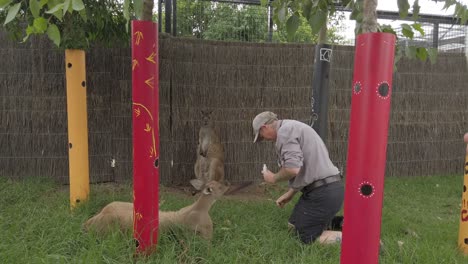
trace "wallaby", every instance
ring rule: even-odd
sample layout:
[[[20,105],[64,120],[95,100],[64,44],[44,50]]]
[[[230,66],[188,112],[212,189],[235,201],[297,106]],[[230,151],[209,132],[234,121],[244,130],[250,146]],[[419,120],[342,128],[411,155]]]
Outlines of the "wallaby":
[[[212,111],[201,111],[204,122],[199,131],[199,140],[197,148],[197,157],[194,168],[196,179],[189,182],[198,190],[201,190],[201,187],[208,182],[213,181],[224,182],[224,150],[218,135],[210,124],[210,115]]]
[[[210,216],[209,211],[214,202],[218,199],[228,190],[229,186],[215,181],[210,181],[205,185],[201,194],[197,201],[192,204],[177,211],[159,211],[159,230],[162,232],[175,226],[182,226],[194,231],[202,237],[210,241],[213,233],[213,224]],[[132,229],[133,225],[133,203],[123,202],[112,202],[107,205],[97,214],[85,222],[83,226],[84,230],[92,230],[99,234],[105,234],[112,230],[112,227],[116,225],[123,231],[128,231]]]

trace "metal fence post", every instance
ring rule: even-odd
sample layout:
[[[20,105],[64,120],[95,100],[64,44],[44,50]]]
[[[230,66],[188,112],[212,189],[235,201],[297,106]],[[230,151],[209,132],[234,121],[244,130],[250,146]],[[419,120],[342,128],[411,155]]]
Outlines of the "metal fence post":
[[[172,0],[165,0],[165,32],[171,34],[171,25],[172,21],[171,17],[172,11]]]
[[[177,0],[172,0],[173,2],[173,11],[172,9],[173,19],[172,32],[173,36],[176,36],[177,34]]]
[[[433,38],[433,48],[438,48],[439,44],[438,46],[439,36],[439,23],[434,23]]]
[[[271,5],[271,1],[269,1],[268,8],[268,37],[267,41],[270,42],[272,42],[273,30],[273,9]]]

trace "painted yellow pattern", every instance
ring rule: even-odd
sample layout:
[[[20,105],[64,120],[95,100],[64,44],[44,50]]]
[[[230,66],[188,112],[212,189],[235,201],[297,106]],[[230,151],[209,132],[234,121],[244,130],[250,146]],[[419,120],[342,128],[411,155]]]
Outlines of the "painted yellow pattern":
[[[148,109],[147,107],[142,104],[138,103],[134,103],[132,104],[143,108],[145,111],[150,117],[153,122],[153,118],[151,113]]]
[[[144,126],[144,131],[149,132],[151,132],[152,144],[151,148],[150,146],[149,155],[151,157],[156,157],[157,155],[154,131],[150,125],[148,124],[150,123],[146,123],[145,128]],[[151,120],[152,121],[154,121],[151,113],[148,109],[147,107],[142,104],[138,103],[133,103],[134,106],[136,106],[134,111],[136,115],[136,117],[140,117],[141,113],[140,107],[147,113]]]
[[[145,127],[144,131],[149,132],[152,130],[152,129],[149,123],[146,123],[146,127]]]
[[[136,214],[135,212],[135,218],[137,221],[142,219],[143,218],[142,214],[137,212]]]
[[[140,43],[144,38],[143,33],[140,31],[138,31],[134,33],[135,37],[136,37],[135,44],[137,45],[141,44]]]
[[[152,147],[150,149],[150,156],[151,158],[156,157],[156,149]]]
[[[157,53],[153,52],[147,57],[146,56],[146,60],[154,64],[156,63],[155,58],[156,54]]]
[[[134,111],[136,115],[136,117],[139,117],[141,113],[141,112],[140,108],[135,108]]]
[[[138,60],[136,59],[135,58],[132,62],[132,71],[135,70],[136,67],[139,66]]]
[[[153,89],[154,87],[154,76],[151,77],[151,78],[145,81],[145,83]]]

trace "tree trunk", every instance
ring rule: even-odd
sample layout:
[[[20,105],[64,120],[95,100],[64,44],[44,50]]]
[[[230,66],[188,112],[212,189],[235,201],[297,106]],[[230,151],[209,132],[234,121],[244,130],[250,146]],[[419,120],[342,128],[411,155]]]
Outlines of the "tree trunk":
[[[141,20],[151,21],[152,19],[153,14],[154,0],[144,0],[143,5],[143,11]]]
[[[362,29],[362,33],[373,32],[377,32],[378,30],[377,15],[376,9],[377,9],[378,0],[364,0],[363,15]]]
[[[319,32],[318,39],[318,44],[326,44],[327,40],[327,30],[328,16],[328,12],[326,18],[325,22],[321,28]]]

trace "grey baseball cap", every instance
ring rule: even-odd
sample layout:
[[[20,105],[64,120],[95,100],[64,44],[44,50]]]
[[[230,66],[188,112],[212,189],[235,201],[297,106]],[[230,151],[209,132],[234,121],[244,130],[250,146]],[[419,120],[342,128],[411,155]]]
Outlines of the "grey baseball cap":
[[[253,142],[255,143],[261,140],[261,137],[259,137],[259,131],[262,126],[272,121],[277,120],[278,120],[277,115],[274,113],[269,111],[265,111],[257,115],[253,120],[252,124],[254,137],[254,141]]]

